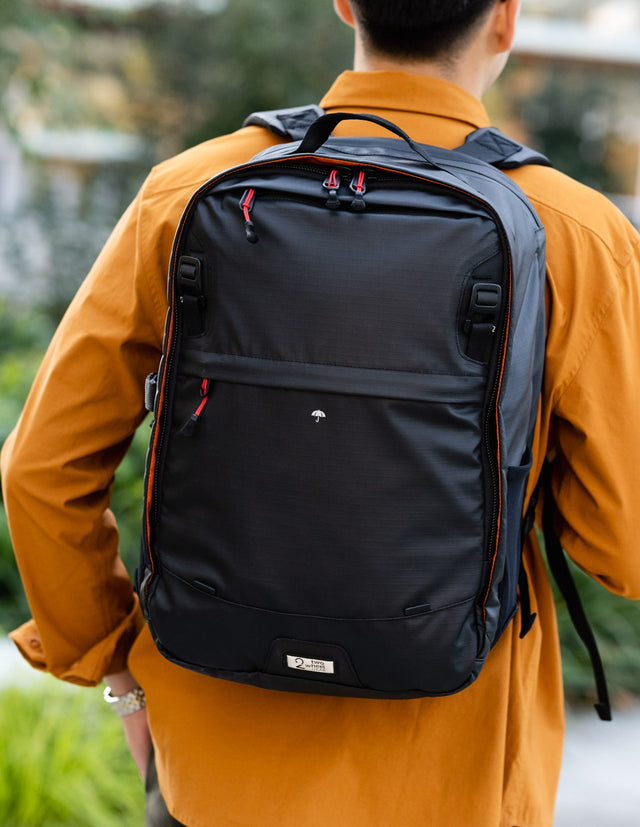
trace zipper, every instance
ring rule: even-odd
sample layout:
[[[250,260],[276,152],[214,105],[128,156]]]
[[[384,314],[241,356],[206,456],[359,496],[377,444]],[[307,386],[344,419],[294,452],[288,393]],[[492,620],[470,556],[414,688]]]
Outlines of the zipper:
[[[367,188],[366,185],[366,174],[364,170],[359,170],[353,177],[350,184],[350,188],[354,195],[350,205],[352,210],[358,212],[363,212],[366,208],[364,197]]]
[[[338,196],[338,192],[341,182],[340,172],[336,169],[332,169],[329,175],[323,183],[323,187],[328,190],[328,196],[326,202],[326,206],[330,209],[339,209],[340,205],[340,201]]]
[[[483,616],[486,620],[486,605],[491,589],[496,558],[498,549],[502,502],[502,492],[500,474],[500,440],[497,407],[506,356],[506,344],[509,330],[513,272],[511,251],[506,233],[498,216],[487,203],[487,206],[501,237],[507,277],[505,280],[507,289],[496,351],[496,361],[491,392],[488,402],[483,431],[483,439],[490,471],[492,494],[492,508],[488,548],[491,557],[486,561],[491,564],[487,579],[487,587],[482,604]],[[495,434],[495,449],[491,448]],[[496,430],[494,435],[493,426]]]
[[[271,189],[256,190],[251,208],[254,215],[256,209],[267,202],[288,202],[317,207],[323,204],[331,209],[326,199],[322,199],[322,196],[315,197],[309,194],[290,194],[286,195]],[[382,215],[386,214],[405,215],[425,215],[425,210],[419,207],[407,206],[386,206],[379,204],[372,205],[368,201],[365,206],[368,213]],[[353,207],[353,201],[357,201],[358,195],[348,204],[354,212],[362,211],[363,208]],[[360,196],[364,204],[364,198]]]
[[[159,400],[157,412],[156,427],[158,433],[153,452],[155,459],[154,473],[151,496],[151,511],[155,525],[158,519],[158,497],[160,481],[160,475],[158,471],[158,462],[163,455],[166,429],[164,425],[165,418],[164,414],[168,405],[166,397],[169,387],[170,378],[172,374],[175,361],[177,348],[174,343],[180,342],[182,333],[182,313],[177,311],[173,315],[174,322],[173,329],[169,331],[171,342],[166,352],[167,354],[162,378],[158,380],[159,385],[164,391],[164,399]],[[149,558],[153,566],[153,560],[149,549]],[[148,548],[150,545],[150,537],[147,538]]]
[[[255,191],[253,188],[249,188],[244,194],[240,202],[240,208],[242,209],[245,221],[245,232],[247,240],[248,241],[253,244],[257,243],[259,239],[252,220],[251,219],[251,210],[252,210],[255,198]]]
[[[196,425],[207,403],[209,395],[209,385],[210,383],[208,379],[203,379],[200,388],[200,395],[201,399],[195,411],[194,412],[180,430],[179,433],[185,436],[192,436],[195,430]]]

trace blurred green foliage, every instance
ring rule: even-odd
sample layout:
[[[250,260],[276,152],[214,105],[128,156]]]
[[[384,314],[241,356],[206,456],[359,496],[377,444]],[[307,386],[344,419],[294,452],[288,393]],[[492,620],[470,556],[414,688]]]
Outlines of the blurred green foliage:
[[[330,0],[322,2],[276,2],[258,3],[253,0],[231,0],[225,11],[198,26],[188,15],[175,14],[169,27],[160,16],[141,15],[139,24],[154,45],[152,58],[156,77],[165,79],[167,97],[173,107],[175,126],[187,145],[237,129],[247,114],[255,110],[317,102],[338,72],[351,66],[352,40],[347,28],[337,23]]]
[[[88,124],[133,132],[159,144],[161,156],[200,140],[238,128],[251,110],[316,102],[338,71],[350,67],[353,44],[348,30],[336,21],[331,0],[307,4],[282,0],[260,3],[255,0],[230,0],[220,13],[204,13],[191,3],[151,4],[131,13],[70,3],[63,13],[58,4],[28,0],[20,4],[0,4],[0,88],[11,89],[0,116],[16,131],[35,125],[77,128]]]
[[[55,686],[51,679],[31,688],[8,688],[0,691],[0,807],[0,823],[5,827],[139,827],[143,820],[144,800],[143,787],[124,740],[120,721],[102,702],[98,692]]]
[[[140,543],[140,530],[142,515],[144,466],[150,431],[146,422],[138,429],[128,452],[118,469],[111,495],[111,507],[118,521],[120,548],[120,553],[132,579],[138,562]]]
[[[561,72],[555,65],[533,66],[514,57],[497,88],[496,97],[508,100],[507,129],[513,125],[522,130],[522,137],[549,157],[554,166],[585,184],[605,193],[634,193],[637,144],[629,133],[630,101],[636,98],[637,80],[631,71],[618,70],[613,77],[607,72],[576,66],[563,66]]]

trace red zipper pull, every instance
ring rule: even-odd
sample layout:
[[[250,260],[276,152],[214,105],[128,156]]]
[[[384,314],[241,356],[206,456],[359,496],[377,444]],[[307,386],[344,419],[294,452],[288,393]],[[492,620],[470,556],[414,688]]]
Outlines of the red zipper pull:
[[[179,432],[185,436],[191,436],[195,429],[195,427],[208,401],[209,385],[209,379],[203,379],[201,385],[200,392],[201,400],[197,408]]]
[[[245,231],[247,240],[253,244],[257,243],[259,239],[254,227],[253,221],[251,219],[251,212],[253,208],[255,197],[255,190],[251,188],[244,193],[240,202],[240,207],[243,212],[245,220]]]
[[[364,196],[366,192],[366,175],[364,170],[361,170],[354,175],[350,184],[350,188],[355,195],[351,203],[351,209],[357,211],[364,211],[366,207]]]
[[[338,195],[338,191],[340,184],[340,175],[338,169],[333,169],[323,183],[323,187],[329,191],[329,194],[325,205],[331,209],[339,209],[340,203]]]

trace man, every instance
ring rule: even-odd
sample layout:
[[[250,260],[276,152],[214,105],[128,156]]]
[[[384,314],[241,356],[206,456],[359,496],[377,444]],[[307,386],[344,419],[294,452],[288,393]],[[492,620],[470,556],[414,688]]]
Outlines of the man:
[[[121,220],[54,337],[20,421],[2,454],[5,496],[16,552],[35,619],[12,634],[25,657],[36,667],[73,682],[94,686],[104,678],[115,697],[144,686],[147,706],[122,719],[140,773],[146,770],[152,738],[159,786],[172,816],[156,814],[157,791],[147,824],[182,823],[191,827],[325,827],[551,827],[563,738],[563,696],[553,600],[539,551],[530,539],[525,556],[537,620],[527,638],[519,640],[519,617],[507,628],[475,684],[455,696],[405,701],[364,700],[273,692],[213,679],[180,668],[160,657],[143,622],[127,576],[117,556],[117,533],[108,505],[111,477],[143,415],[141,393],[145,375],[157,367],[164,328],[166,275],[174,230],[191,193],[214,173],[246,160],[278,139],[256,126],[197,147],[157,167]],[[577,562],[613,592],[640,598],[640,556],[636,549],[636,470],[640,465],[640,433],[635,423],[640,403],[640,347],[640,238],[606,199],[549,168],[527,167],[511,174],[530,197],[546,228],[548,249],[548,346],[544,385],[536,432],[530,490],[546,455],[552,456],[562,543]],[[489,121],[480,99],[502,71],[512,44],[520,0],[387,0],[334,0],[339,17],[355,28],[355,71],[342,74],[320,104],[329,111],[369,112],[391,119],[418,141],[452,147]],[[368,134],[365,123],[341,125],[338,134]]]

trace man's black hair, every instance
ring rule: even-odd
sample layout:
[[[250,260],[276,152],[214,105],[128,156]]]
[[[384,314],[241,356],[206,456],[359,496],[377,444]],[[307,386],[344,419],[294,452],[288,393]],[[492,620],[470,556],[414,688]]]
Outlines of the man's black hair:
[[[475,26],[496,2],[496,0],[351,0],[353,11],[362,27],[367,45],[378,53],[406,59],[425,59],[446,56],[472,31]]]

